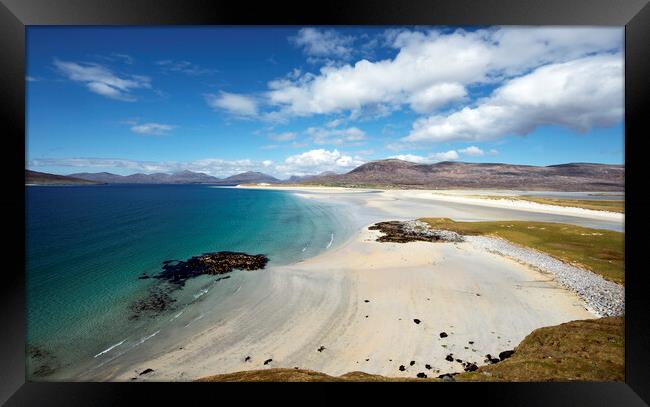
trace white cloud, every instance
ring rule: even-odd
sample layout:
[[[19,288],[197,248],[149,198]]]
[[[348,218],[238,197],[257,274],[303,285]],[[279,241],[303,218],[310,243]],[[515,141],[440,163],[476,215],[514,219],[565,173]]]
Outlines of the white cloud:
[[[276,141],[290,141],[295,139],[297,135],[297,133],[293,132],[284,132],[284,133],[268,135],[269,139]]]
[[[486,154],[483,150],[476,146],[470,146],[464,149],[460,149],[457,151],[465,155],[472,156],[482,156]]]
[[[423,163],[427,162],[427,158],[426,157],[412,154],[400,154],[402,155],[397,155],[389,157],[389,158],[402,160],[405,161],[416,163]]]
[[[353,127],[341,129],[311,127],[306,130],[306,132],[312,139],[314,143],[323,145],[327,144],[332,145],[359,145],[366,139],[366,135],[364,131],[356,127]]]
[[[429,163],[433,163],[443,161],[449,161],[458,160],[460,157],[457,151],[453,150],[450,150],[446,152],[435,152],[431,153],[426,156],[423,156],[411,154],[407,154],[397,155],[388,157],[420,164]]]
[[[462,98],[465,94],[465,85],[492,82],[501,78],[523,73],[542,64],[561,62],[591,54],[622,48],[623,32],[621,28],[555,28],[506,27],[468,32],[460,29],[450,33],[443,33],[435,30],[424,32],[403,30],[392,36],[392,45],[399,50],[394,58],[372,62],[365,60],[341,66],[324,66],[318,74],[305,73],[294,79],[287,78],[271,81],[267,95],[269,102],[287,115],[304,116],[333,113],[344,111],[356,112],[377,105],[397,105],[408,104],[417,112],[427,112]]]
[[[172,125],[157,123],[153,123],[148,123],[138,124],[131,126],[131,131],[139,134],[148,135],[165,135],[169,133],[172,129],[177,127]]]
[[[234,115],[244,117],[249,116],[256,116],[258,111],[257,104],[254,98],[248,96],[220,91],[219,95],[211,94],[207,94],[205,98],[208,105],[215,110],[220,109],[224,110]]]
[[[327,57],[346,58],[350,56],[352,51],[351,45],[354,39],[350,36],[344,36],[333,30],[322,30],[314,28],[301,28],[295,37],[290,37],[289,41],[298,47],[302,49],[305,54],[312,57]]]
[[[454,140],[464,140],[477,141],[494,139],[506,135],[525,135],[537,128],[546,125],[559,125],[583,132],[595,127],[612,125],[623,118],[623,59],[621,54],[607,54],[582,58],[562,63],[545,65],[528,74],[511,80],[493,92],[491,96],[479,102],[476,107],[466,107],[461,110],[448,115],[436,115],[420,119],[416,121],[410,134],[401,140],[407,142],[436,142]]]
[[[417,91],[412,94],[409,100],[410,106],[412,110],[418,113],[429,113],[453,100],[458,100],[463,98],[468,94],[463,86],[457,83],[443,83],[439,84],[435,84],[420,91]]]
[[[70,62],[63,61],[56,59],[54,62],[55,67],[70,80],[84,83],[91,92],[113,99],[125,101],[133,101],[137,98],[131,93],[133,89],[144,88],[150,88],[150,78],[145,76],[133,75],[126,77],[119,77],[104,66],[97,64],[93,64]]]
[[[336,149],[331,151],[323,149],[314,149],[301,154],[293,155],[286,158],[283,164],[277,166],[276,169],[280,172],[287,175],[307,175],[320,173],[326,171],[348,171],[366,162],[359,157],[354,157],[343,154]]]

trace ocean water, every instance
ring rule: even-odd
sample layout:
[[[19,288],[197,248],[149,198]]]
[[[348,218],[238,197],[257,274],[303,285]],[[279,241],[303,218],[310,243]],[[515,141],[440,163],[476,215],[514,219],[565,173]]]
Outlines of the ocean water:
[[[157,332],[163,322],[177,317],[177,311],[150,318],[130,319],[130,306],[149,292],[159,280],[137,278],[143,273],[150,275],[160,273],[162,261],[181,260],[207,252],[226,250],[267,255],[270,259],[269,266],[296,262],[332,248],[349,238],[353,230],[350,215],[336,205],[299,197],[287,192],[214,187],[198,185],[112,185],[108,186],[26,187],[26,236],[27,338],[29,347],[27,361],[28,377],[33,380],[52,380],[69,378],[128,343],[140,344]],[[211,295],[228,295],[222,290],[209,290],[215,277],[201,276],[174,293],[177,310]],[[251,272],[241,272],[244,277],[233,278],[256,278]]]

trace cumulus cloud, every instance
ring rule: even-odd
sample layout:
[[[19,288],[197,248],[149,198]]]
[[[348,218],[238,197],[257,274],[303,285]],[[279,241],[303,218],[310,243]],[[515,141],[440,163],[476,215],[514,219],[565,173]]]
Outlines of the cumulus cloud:
[[[448,115],[436,115],[420,119],[415,122],[409,135],[401,140],[407,142],[435,142],[455,140],[466,140],[475,141],[488,140],[507,135],[525,135],[537,128],[546,125],[560,125],[582,132],[592,128],[612,125],[623,118],[623,59],[621,54],[611,54],[591,56],[561,63],[545,65],[526,75],[510,80],[494,91],[491,96],[481,101],[474,107],[467,107]]]
[[[451,161],[458,160],[460,157],[456,150],[451,150],[444,152],[434,152],[424,156],[409,154],[396,155],[388,158],[393,158],[416,163],[433,163],[443,161]]]
[[[134,133],[146,135],[167,135],[175,126],[167,124],[156,123],[150,122],[151,123],[135,124],[130,128]]]
[[[457,151],[465,155],[472,156],[482,156],[486,154],[483,150],[476,146],[470,146],[464,149],[460,149]]]
[[[323,58],[327,57],[344,58],[349,58],[353,50],[351,48],[354,38],[350,36],[345,36],[333,30],[322,30],[314,28],[301,28],[295,37],[289,37],[289,41],[296,46],[302,49],[305,54],[311,57]]]
[[[391,45],[399,51],[394,58],[373,62],[363,59],[353,64],[321,67],[319,74],[303,73],[294,79],[285,78],[269,82],[268,101],[288,115],[303,116],[334,113],[344,111],[359,111],[375,105],[398,105],[407,104],[418,113],[428,112],[463,98],[466,94],[466,85],[492,82],[524,73],[543,64],[558,63],[596,53],[608,52],[622,47],[623,31],[618,28],[552,28],[507,27],[469,32],[460,29],[450,33],[433,30],[424,32],[407,30],[398,31],[390,37]]]
[[[110,98],[125,101],[133,101],[137,99],[132,93],[133,89],[144,88],[150,88],[150,77],[135,75],[121,77],[114,73],[104,66],[97,64],[70,62],[55,59],[54,64],[58,71],[64,75],[70,80],[83,83],[92,92]]]
[[[345,128],[341,129],[311,127],[306,130],[306,132],[312,139],[315,144],[327,145],[360,145],[366,138],[366,133],[362,130],[356,127]]]
[[[286,174],[298,175],[298,176],[315,174],[327,171],[336,171],[334,172],[348,171],[366,162],[359,157],[355,157],[341,153],[336,149],[331,151],[323,149],[314,149],[301,154],[293,155],[286,158],[284,162],[276,167],[279,172]]]
[[[236,116],[247,117],[256,116],[258,112],[257,103],[255,99],[249,96],[220,91],[219,95],[211,94],[207,94],[205,97],[207,104],[212,108],[216,110],[221,109]]]

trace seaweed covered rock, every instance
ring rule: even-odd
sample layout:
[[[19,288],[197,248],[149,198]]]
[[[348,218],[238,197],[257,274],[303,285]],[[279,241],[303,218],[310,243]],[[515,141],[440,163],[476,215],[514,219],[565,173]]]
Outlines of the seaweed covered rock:
[[[452,242],[460,242],[464,241],[463,236],[455,232],[444,230],[431,229],[427,223],[416,220],[410,221],[389,221],[377,223],[369,227],[369,230],[380,230],[384,235],[379,237],[376,241],[383,242],[387,242],[404,243],[416,241],[439,242],[437,241]]]
[[[268,258],[263,254],[251,255],[239,252],[221,251],[220,252],[208,253],[199,256],[195,256],[185,261],[165,261],[162,266],[163,271],[154,278],[163,279],[172,283],[183,284],[188,279],[203,274],[216,275],[228,273],[235,269],[244,270],[252,270],[263,269],[268,262]]]

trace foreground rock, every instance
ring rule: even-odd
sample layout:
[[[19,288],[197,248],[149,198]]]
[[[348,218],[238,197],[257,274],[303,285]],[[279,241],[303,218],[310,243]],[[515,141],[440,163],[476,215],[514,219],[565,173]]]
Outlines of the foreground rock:
[[[370,230],[380,230],[384,235],[379,237],[376,241],[383,242],[387,242],[404,243],[416,241],[439,242],[437,241],[450,242],[460,242],[464,241],[463,236],[455,232],[451,231],[431,229],[427,223],[416,220],[409,221],[394,221],[380,222],[373,225],[368,228]]]

